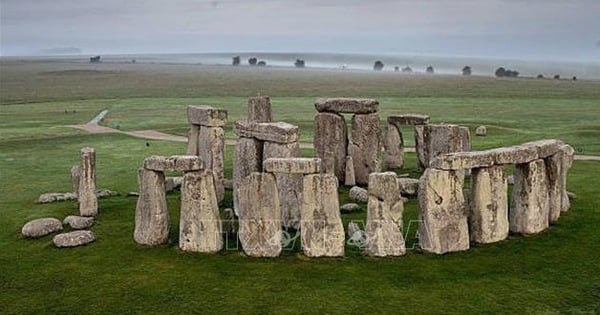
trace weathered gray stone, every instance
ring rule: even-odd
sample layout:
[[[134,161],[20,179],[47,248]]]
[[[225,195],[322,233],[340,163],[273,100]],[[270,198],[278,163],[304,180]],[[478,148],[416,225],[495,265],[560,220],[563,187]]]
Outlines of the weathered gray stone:
[[[229,179],[224,179],[224,186],[225,190],[233,190],[233,180]]]
[[[392,169],[399,168],[403,166],[404,158],[403,140],[401,131],[398,126],[394,124],[388,123],[386,136],[384,146],[384,162],[386,169]]]
[[[245,253],[250,256],[257,257],[274,257],[279,255],[282,249],[281,240],[282,235],[281,222],[281,210],[275,175],[268,173],[253,173],[243,179],[239,189],[240,193],[239,208],[238,212],[239,220],[239,236],[240,242]]]
[[[415,147],[415,151],[417,158],[417,167],[420,169],[425,169],[424,164],[423,164],[425,160],[425,153],[424,130],[424,125],[415,125],[414,128]]]
[[[513,187],[509,219],[511,232],[525,234],[531,234],[540,232],[546,229],[549,225],[549,199],[545,164],[543,160],[538,159],[529,163],[516,165],[514,174],[515,178],[515,183]]]
[[[345,181],[346,158],[348,143],[347,127],[344,117],[338,114],[332,113],[316,113],[314,120],[314,144],[316,156],[322,160],[322,167],[324,172],[334,174],[341,183]]]
[[[95,193],[96,185],[95,149],[87,147],[81,150],[80,180],[79,184],[78,195],[79,211],[81,216],[95,216],[98,212],[98,206],[97,197]]]
[[[521,146],[532,146],[536,148],[537,152],[537,157],[541,159],[548,157],[557,153],[561,148],[564,144],[562,141],[554,139],[544,139],[546,140],[541,140],[525,143]]]
[[[81,167],[78,165],[76,165],[72,167],[70,172],[71,174],[71,179],[73,190],[73,192],[77,193],[79,189],[81,173]]]
[[[509,175],[507,178],[507,183],[510,185],[514,185],[514,175]]]
[[[189,105],[187,114],[189,123],[193,125],[198,125],[210,127],[222,127],[226,125],[227,117],[227,110],[222,109],[214,108],[210,106],[197,106]]]
[[[166,177],[165,180],[165,190],[166,192],[170,192],[180,188],[182,184],[183,180],[183,177],[181,176],[176,176],[174,177]]]
[[[71,216],[67,216],[63,221],[63,224],[69,226],[73,229],[77,229],[77,230],[90,228],[94,223],[94,217],[86,217],[70,215]]]
[[[120,194],[116,191],[114,191],[106,189],[96,189],[95,193],[98,198],[117,196]]]
[[[344,243],[345,239],[343,226],[340,214],[337,187],[338,189],[338,179],[332,174],[315,174],[304,176],[302,209],[301,232],[302,247],[305,255],[309,257],[336,257],[344,255]]]
[[[198,154],[204,163],[204,169],[212,172],[215,184],[215,188],[217,196],[217,200],[220,204],[224,197],[224,170],[225,148],[225,137],[223,128],[219,127],[203,127],[200,130],[198,141]]]
[[[419,191],[419,239],[420,247],[425,251],[440,254],[465,250],[469,249],[469,239],[466,207],[463,193],[464,171],[446,171],[428,168],[421,177]]]
[[[60,234],[56,235],[53,239],[53,244],[57,247],[61,248],[82,246],[90,243],[95,241],[96,238],[93,232],[85,230],[81,230],[75,231]]]
[[[198,155],[198,138],[201,126],[199,125],[191,125],[190,129],[188,132],[188,139],[187,146],[186,155]]]
[[[572,166],[574,160],[574,156],[575,150],[569,145],[561,145],[561,151],[563,155],[563,163],[562,170],[563,174],[561,175],[562,185],[564,189],[561,205],[561,211],[564,212],[568,211],[570,208],[570,199],[569,193],[567,190],[567,178],[568,172]]]
[[[538,158],[537,149],[533,146],[528,146],[519,145],[515,146],[493,149],[486,151],[493,156],[494,164],[498,165],[505,164],[521,164],[530,162]]]
[[[165,179],[164,173],[140,168],[138,171],[138,182],[140,195],[137,202],[135,216],[135,222],[134,239],[136,243],[147,245],[156,245],[168,243],[169,239],[169,213],[167,207],[165,189],[164,183]]]
[[[233,209],[229,208],[225,208],[223,211],[223,232],[230,235],[236,232],[235,221],[235,217]]]
[[[175,155],[170,157],[162,156],[150,156],[144,160],[143,167],[148,170],[164,172],[165,171],[198,171],[203,169],[203,162],[201,158],[197,156],[193,155]]]
[[[475,132],[476,136],[486,136],[487,134],[487,127],[482,125],[477,127]]]
[[[373,113],[377,112],[379,103],[377,100],[371,99],[362,99],[340,98],[320,98],[315,101],[315,108],[320,112],[347,113],[364,114]]]
[[[282,225],[287,228],[291,227],[297,229],[300,223],[300,215],[302,200],[302,182],[303,174],[295,173],[275,173],[279,193],[279,197],[282,213]],[[272,158],[294,158],[300,156],[299,142],[284,144],[265,142],[263,156],[265,160]]]
[[[430,162],[435,158],[443,154],[463,151],[465,134],[464,133],[460,126],[447,124],[441,124],[435,125],[423,125],[423,154],[420,160],[421,168],[426,168],[430,166]]]
[[[494,166],[486,168],[476,168],[472,170],[471,181],[472,186],[469,201],[470,217],[470,240],[477,243],[489,243],[501,241],[507,238],[509,233],[507,192],[508,187],[506,174],[503,166]]]
[[[343,204],[340,208],[340,212],[343,213],[348,213],[357,212],[361,210],[361,208],[358,204],[354,203],[345,203],[347,204]]]
[[[461,140],[461,151],[466,152],[467,152],[471,151],[471,147],[470,132],[469,128],[464,126],[460,126],[459,129]]]
[[[357,223],[353,221],[352,221],[348,223],[347,229],[347,233],[348,237],[352,238],[355,236],[361,236],[357,234],[362,234],[363,232]]]
[[[368,180],[369,173],[381,171],[381,164],[382,138],[378,113],[373,114],[355,114],[352,118],[352,126],[351,130],[352,142],[349,148],[349,154],[353,159],[356,183],[362,185],[368,184]]]
[[[290,143],[297,142],[299,129],[297,126],[283,122],[268,122],[236,121],[234,131],[237,135],[241,137],[254,138],[259,140],[280,143]]]
[[[429,123],[430,116],[426,115],[416,114],[403,114],[399,115],[392,115],[388,116],[387,121],[389,124],[393,124],[397,126],[405,124],[406,125],[423,125]]]
[[[440,155],[431,160],[429,166],[433,168],[448,170],[456,170],[476,168],[483,168],[495,165],[495,157],[494,150],[488,150],[486,151],[481,151],[461,152],[449,153]]]
[[[57,201],[59,201],[74,200],[78,198],[78,194],[73,192],[69,192],[65,193],[45,193],[39,196],[38,199],[37,203],[49,203]]]
[[[207,171],[203,172],[189,172],[184,175],[183,183],[181,191],[181,207],[179,237],[179,246],[182,250],[186,251],[207,253],[218,252],[223,248],[223,239],[217,197],[212,172]]]
[[[242,137],[237,140],[235,147],[233,175],[234,210],[238,216],[239,214],[239,188],[244,178],[254,172],[259,172],[262,170],[263,154],[263,146],[262,142],[252,138],[246,138]]]
[[[559,219],[562,209],[563,195],[565,191],[564,183],[561,177],[564,173],[562,169],[564,165],[563,160],[564,156],[561,151],[544,159],[547,177],[548,199],[549,223],[555,223]]]
[[[318,158],[266,158],[263,163],[263,168],[265,172],[277,173],[294,174],[306,174],[321,173],[321,160]]]
[[[22,236],[30,238],[36,238],[40,237],[62,230],[63,228],[61,221],[57,219],[53,218],[41,218],[30,221],[23,226],[21,232]]]
[[[368,193],[367,189],[362,188],[358,186],[353,186],[349,191],[349,198],[352,200],[360,202],[365,202],[365,204],[368,200]]]
[[[400,195],[397,183],[397,178],[395,172],[387,172],[385,173],[371,173],[369,176],[369,192],[366,232],[367,238],[367,244],[365,251],[367,255],[383,257],[386,256],[400,256],[406,253],[404,237],[402,231],[403,202],[400,199]]]
[[[400,195],[405,196],[416,196],[418,193],[419,185],[420,181],[419,179],[409,178],[397,178],[398,187],[399,189]]]
[[[258,96],[256,97],[250,97],[248,101],[248,121],[267,122],[272,122],[271,103],[269,96]]]
[[[345,165],[345,172],[344,185],[347,186],[352,186],[356,185],[355,175],[354,170],[354,164],[353,160],[351,156],[346,156]]]

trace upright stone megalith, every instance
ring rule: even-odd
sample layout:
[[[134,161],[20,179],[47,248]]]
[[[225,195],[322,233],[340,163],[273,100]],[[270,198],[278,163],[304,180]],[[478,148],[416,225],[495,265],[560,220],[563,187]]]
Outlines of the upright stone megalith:
[[[450,252],[463,251],[469,249],[469,239],[466,204],[463,193],[464,171],[449,171],[427,168],[421,178],[418,194],[419,202],[419,239],[420,247],[425,251],[440,254]]]
[[[169,243],[169,214],[167,208],[165,189],[164,187],[165,181],[165,177],[163,171],[156,171],[140,168],[138,171],[139,195],[136,207],[135,216],[135,222],[134,239],[136,243],[146,245],[157,245]]]
[[[218,202],[222,202],[224,195],[224,169],[225,147],[225,137],[223,127],[206,127],[204,126],[200,128],[198,139],[198,154],[204,163],[204,169],[211,170],[215,183],[215,189]]]
[[[546,229],[549,225],[549,198],[548,187],[545,163],[543,159],[538,159],[531,162],[516,165],[514,174],[515,182],[513,186],[509,219],[511,232],[523,234],[531,234],[538,233]]]
[[[368,184],[369,178],[369,173],[381,171],[382,139],[379,117],[377,113],[371,114],[355,114],[352,119],[352,123],[351,134],[352,142],[349,149],[349,152],[353,160],[355,172],[355,182],[360,185]]]
[[[367,223],[366,228],[367,244],[365,251],[368,255],[381,257],[386,256],[397,256],[404,255],[406,251],[402,228],[403,204],[400,195],[396,173],[392,172],[387,172],[383,173],[372,173],[369,175]]]
[[[301,235],[302,247],[305,255],[309,257],[336,257],[344,255],[345,235],[339,209],[338,192],[338,179],[332,174],[313,174],[304,176],[303,183],[303,193],[301,229]]]
[[[281,210],[278,191],[275,176],[268,173],[253,173],[243,179],[239,188],[239,236],[240,242],[244,251],[248,256],[257,257],[275,257],[279,255],[282,249],[281,239],[282,235],[281,220]]]
[[[434,124],[419,126],[422,127],[422,139],[420,139],[421,135],[417,136],[417,140],[422,142],[422,152],[418,152],[419,162],[422,169],[429,167],[430,161],[439,156],[446,153],[461,152],[467,145],[468,140],[466,138],[468,130],[466,130],[457,125],[445,124],[434,125]]]
[[[247,117],[249,121],[266,122],[272,122],[271,103],[269,96],[258,96],[256,97],[250,97],[248,101],[248,117]]]
[[[342,115],[334,113],[326,113],[324,112],[315,114],[314,125],[314,144],[316,156],[322,160],[324,172],[334,174],[340,182],[344,182],[345,178],[345,167],[348,144],[348,138],[346,122]]]
[[[221,250],[223,246],[223,241],[221,223],[214,182],[212,172],[189,172],[184,175],[181,191],[181,205],[179,239],[179,246],[183,251],[188,251],[208,253],[217,252]]]
[[[507,177],[502,165],[483,168],[476,168],[472,170],[471,184],[472,182],[471,195],[469,202],[470,212],[470,235],[471,241],[478,243],[491,243],[507,239],[509,230],[508,217],[508,205],[507,196],[508,192]]]
[[[96,187],[96,174],[95,159],[96,161],[95,149],[87,147],[82,149],[81,150],[81,156],[80,175],[78,195],[79,209],[81,216],[95,216],[98,212],[98,206],[97,197],[95,193]]]
[[[240,137],[237,141],[235,147],[233,174],[234,209],[237,216],[239,213],[239,189],[244,178],[255,172],[260,172],[262,169],[263,143],[255,138]]]
[[[384,163],[386,169],[394,169],[402,167],[404,162],[404,154],[402,134],[398,125],[387,122],[387,131],[384,144],[385,153],[384,156]]]

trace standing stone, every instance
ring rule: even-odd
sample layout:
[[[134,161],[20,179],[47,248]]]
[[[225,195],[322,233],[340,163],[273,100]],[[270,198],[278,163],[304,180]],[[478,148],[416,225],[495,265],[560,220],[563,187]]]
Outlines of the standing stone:
[[[190,129],[188,133],[188,139],[187,146],[186,155],[198,155],[198,139],[201,126],[199,125],[191,125]]]
[[[345,165],[345,180],[344,182],[345,186],[352,186],[356,185],[355,175],[354,170],[354,164],[353,160],[351,156],[346,156]]]
[[[197,172],[189,172],[184,175],[183,183],[181,191],[181,204],[179,246],[182,250],[187,251],[209,253],[220,251],[223,247],[223,240],[217,199],[213,177],[212,173],[208,171],[203,173]]]
[[[427,167],[424,166],[425,156],[424,129],[426,127],[423,125],[415,125],[414,128],[415,147],[415,151],[417,158],[417,167],[422,170],[423,170]]]
[[[385,168],[389,170],[402,167],[404,158],[402,134],[399,126],[389,123],[387,125],[387,132],[385,141],[384,145],[385,153],[384,161],[385,165]]]
[[[165,177],[163,172],[153,171],[140,168],[138,172],[139,191],[140,195],[137,202],[135,216],[135,222],[134,239],[136,243],[147,245],[156,245],[169,243],[169,213],[167,208],[165,188]]]
[[[428,167],[421,178],[418,195],[419,195],[419,239],[420,247],[425,251],[440,254],[450,252],[469,250],[469,238],[466,207],[463,193],[464,171],[444,171]]]
[[[258,96],[256,97],[250,97],[248,101],[248,121],[267,122],[272,122],[271,103],[269,96]]]
[[[343,116],[335,113],[316,113],[314,121],[314,145],[317,157],[321,158],[323,170],[326,173],[334,174],[340,182],[345,182],[345,165],[348,145],[347,128],[345,120]]]
[[[555,223],[559,219],[562,209],[563,195],[565,190],[564,183],[561,177],[562,177],[564,173],[563,169],[564,165],[563,160],[565,159],[563,152],[559,151],[559,152],[545,159],[546,172],[547,176],[548,198],[549,223]]]
[[[281,222],[281,210],[275,176],[268,173],[253,173],[243,179],[239,188],[239,237],[243,250],[247,255],[255,257],[275,257],[279,255],[282,249],[281,239],[282,235]]]
[[[95,150],[89,147],[81,149],[81,165],[80,180],[78,194],[79,208],[81,216],[95,216],[98,212],[98,208],[97,197],[95,193],[96,185]]]
[[[538,159],[529,163],[521,164],[517,164],[515,168],[515,183],[513,187],[510,212],[510,231],[515,233],[530,234],[541,232],[549,226],[549,199],[545,164],[543,160]]]
[[[81,173],[81,167],[78,165],[76,165],[71,168],[71,183],[72,181],[73,192],[78,193],[80,183]]]
[[[403,203],[401,199],[397,183],[397,178],[395,172],[387,172],[385,173],[370,173],[369,178],[367,223],[366,227],[367,243],[365,250],[367,255],[383,257],[386,256],[397,256],[404,255],[406,251],[402,228]]]
[[[204,168],[211,171],[213,175],[218,202],[222,202],[224,195],[224,169],[225,147],[225,139],[223,127],[209,127],[201,126],[198,139],[198,154],[204,163]]]
[[[298,229],[300,225],[300,215],[302,200],[302,186],[303,174],[275,173],[279,195],[279,199],[282,212],[282,223],[284,227]],[[291,158],[300,156],[300,150],[298,142],[283,144],[269,142],[265,142],[264,145],[263,159],[274,158]]]
[[[471,147],[470,132],[469,128],[464,126],[459,127],[459,128],[461,143],[461,151],[466,152],[467,152],[471,151]]]
[[[423,169],[429,167],[429,163],[436,157],[442,154],[457,152],[461,152],[466,145],[466,132],[456,125],[442,124],[438,125],[423,125],[423,155],[420,160],[421,166]]]
[[[233,175],[234,210],[236,215],[239,215],[239,188],[244,178],[254,172],[259,172],[262,170],[263,152],[263,145],[261,141],[251,138],[240,137],[237,141],[235,147]]]
[[[568,211],[570,208],[570,199],[568,195],[567,188],[567,178],[568,172],[572,166],[574,160],[574,156],[575,150],[569,145],[561,145],[560,151],[563,155],[563,165],[561,169],[563,173],[562,172],[561,178],[563,190],[561,206],[561,211],[564,212]]]
[[[470,235],[471,241],[478,243],[490,243],[507,239],[509,230],[508,215],[508,205],[507,196],[508,192],[507,177],[503,166],[493,166],[486,168],[476,168],[472,170],[472,177],[471,181],[472,185],[469,203],[470,209]]]
[[[352,144],[350,145],[349,152],[353,159],[355,172],[355,180],[357,184],[362,185],[368,184],[369,177],[369,173],[381,171],[381,161],[382,139],[379,118],[377,112],[372,114],[355,114],[352,118]]]
[[[332,174],[314,174],[304,176],[303,185],[303,192],[301,232],[302,247],[305,255],[309,257],[336,257],[344,255],[344,246],[345,238],[343,226],[340,214],[337,187],[338,189],[338,179]]]

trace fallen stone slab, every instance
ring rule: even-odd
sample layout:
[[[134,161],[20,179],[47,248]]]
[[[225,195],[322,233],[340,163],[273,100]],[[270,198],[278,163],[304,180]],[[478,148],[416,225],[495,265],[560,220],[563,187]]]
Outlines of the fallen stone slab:
[[[361,207],[358,204],[354,203],[345,203],[347,204],[343,204],[340,208],[340,212],[343,213],[351,213],[361,211]]]
[[[96,238],[93,232],[85,230],[78,231],[74,231],[60,234],[56,235],[53,239],[53,244],[57,247],[61,248],[82,246],[90,243],[95,241]]]
[[[81,230],[82,229],[87,229],[91,227],[94,223],[94,217],[87,217],[71,215],[69,216],[68,216],[63,220],[63,224],[69,226],[73,229]]]
[[[398,115],[392,115],[388,116],[387,121],[389,123],[397,126],[402,125],[421,125],[428,124],[430,119],[430,115],[414,114],[402,114]]]
[[[266,172],[276,173],[299,174],[306,174],[321,173],[321,159],[317,158],[267,158],[263,163],[263,170]]]
[[[322,112],[345,113],[365,114],[377,112],[379,104],[378,100],[372,99],[363,99],[341,98],[320,98],[315,101],[315,107],[317,111]]]
[[[400,194],[400,195],[405,196],[416,196],[418,193],[419,185],[420,181],[419,179],[409,178],[397,178],[397,182]]]
[[[187,111],[188,120],[190,124],[211,127],[222,127],[226,125],[227,119],[227,110],[216,108],[209,106],[199,106],[189,105]]]
[[[290,143],[298,141],[298,134],[299,130],[298,126],[283,122],[268,122],[236,121],[234,130],[235,134],[241,137],[254,138],[258,140],[279,143]]]
[[[248,100],[248,121],[267,122],[272,122],[271,103],[269,96],[258,96],[256,97],[250,97]]]
[[[75,200],[77,199],[78,194],[74,192],[68,192],[64,193],[45,193],[39,196],[37,203],[43,204],[45,203],[49,203],[58,201]]]
[[[61,221],[57,219],[53,218],[40,218],[27,222],[22,228],[21,234],[25,237],[30,238],[37,238],[59,231],[63,229]]]
[[[149,157],[144,160],[143,167],[148,170],[165,172],[163,171],[198,171],[203,169],[203,162],[200,157],[192,155],[177,155],[168,157],[164,156],[153,156]]]
[[[366,203],[368,200],[368,190],[358,186],[353,186],[349,191],[349,198],[354,201],[362,202]]]

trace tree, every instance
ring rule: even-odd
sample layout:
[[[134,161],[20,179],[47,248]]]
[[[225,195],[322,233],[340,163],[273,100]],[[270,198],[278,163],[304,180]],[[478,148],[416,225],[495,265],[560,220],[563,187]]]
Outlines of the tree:
[[[560,79],[560,75],[559,74],[555,74],[557,75],[554,75],[554,79],[559,80]]]
[[[434,74],[434,68],[432,66],[428,66],[426,69],[426,73],[430,74]]]
[[[258,61],[256,57],[252,57],[248,59],[248,60],[249,65],[253,65],[252,66],[256,65]]]
[[[301,59],[297,59],[295,63],[294,64],[296,68],[304,68],[305,66],[305,61]]]
[[[572,79],[573,81],[577,81],[577,77],[575,76],[573,76]]]
[[[395,66],[394,69],[395,72],[398,72],[400,70],[399,66]]]
[[[510,70],[506,69],[508,70],[505,70],[504,76],[507,77],[517,77],[519,76],[519,72],[518,71]]]
[[[465,66],[462,70],[462,75],[467,76],[471,75],[472,71],[470,66]]]
[[[373,69],[376,71],[380,71],[383,70],[384,66],[383,62],[379,60],[378,60],[376,61],[375,61]]]
[[[502,67],[498,68],[495,72],[495,76],[498,77],[504,77],[506,72],[506,70]]]
[[[260,61],[256,64],[259,66],[266,66],[266,62],[261,60],[262,61]]]
[[[413,71],[411,67],[409,66],[407,66],[403,68],[400,70],[404,73],[412,73]]]
[[[233,66],[237,66],[240,65],[240,56],[236,56],[232,58],[232,64]]]
[[[543,79],[544,77],[542,74],[538,74],[537,77],[539,79]]]

